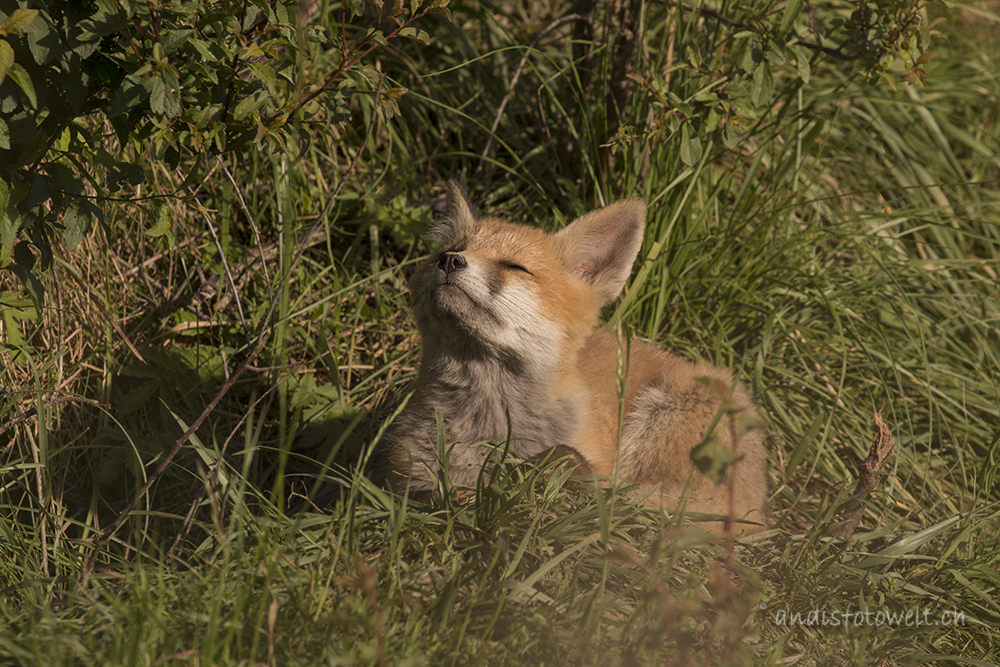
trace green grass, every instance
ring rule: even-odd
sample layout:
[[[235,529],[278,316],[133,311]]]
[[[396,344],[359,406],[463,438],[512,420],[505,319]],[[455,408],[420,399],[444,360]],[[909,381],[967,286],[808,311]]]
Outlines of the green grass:
[[[432,44],[390,43],[377,53],[384,72],[409,89],[396,116],[382,115],[361,95],[346,126],[311,129],[288,153],[251,152],[244,162],[222,160],[186,200],[173,200],[175,249],[152,237],[124,207],[108,213],[114,238],[98,234],[56,259],[44,312],[19,311],[20,357],[7,348],[0,360],[0,661],[26,665],[303,665],[992,664],[999,653],[1000,466],[1000,61],[989,36],[997,17],[947,12],[923,88],[870,83],[843,63],[816,57],[808,85],[779,71],[775,96],[733,148],[701,132],[701,160],[691,160],[665,109],[634,84],[618,123],[607,106],[614,20],[598,10],[591,86],[573,59],[570,24],[554,28],[537,41],[509,98],[487,159],[480,159],[495,116],[530,42],[569,7],[555,0],[507,7],[454,2],[455,24],[427,19]],[[768,422],[773,530],[727,551],[725,544],[554,466],[507,465],[472,495],[451,490],[431,506],[393,497],[367,477],[378,456],[378,439],[405,397],[419,355],[404,286],[447,177],[463,179],[485,211],[552,228],[615,198],[641,194],[650,205],[646,242],[625,296],[605,313],[612,324],[692,358],[732,366],[748,384]],[[693,57],[735,70],[741,49],[725,26],[653,3],[646,8],[637,71],[654,76]],[[846,540],[827,536],[853,489],[878,410],[898,445],[857,531]],[[261,354],[206,417],[161,476],[156,469],[256,346],[262,331],[269,336]],[[226,279],[260,243],[277,248],[233,296]],[[671,90],[685,100],[706,85],[700,69],[671,70]],[[329,202],[323,238],[297,258],[297,244]],[[153,162],[154,187],[175,188],[178,175]],[[221,281],[202,306],[191,302],[205,275]],[[88,571],[95,544],[119,516],[123,519]],[[20,294],[13,281],[0,285],[7,304]],[[151,258],[150,271],[129,272]]]

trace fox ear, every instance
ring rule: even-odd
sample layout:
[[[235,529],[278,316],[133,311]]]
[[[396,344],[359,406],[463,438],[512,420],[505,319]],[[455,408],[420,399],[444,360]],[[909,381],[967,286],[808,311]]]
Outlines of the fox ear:
[[[624,286],[641,245],[646,216],[646,203],[638,197],[616,202],[578,218],[569,225],[555,234],[553,240],[571,275],[591,285],[599,302],[603,306],[617,298]]]
[[[446,214],[431,230],[429,234],[430,238],[439,243],[443,243],[455,240],[472,232],[478,219],[477,215],[469,200],[464,188],[456,180],[449,180],[446,184],[449,204]]]

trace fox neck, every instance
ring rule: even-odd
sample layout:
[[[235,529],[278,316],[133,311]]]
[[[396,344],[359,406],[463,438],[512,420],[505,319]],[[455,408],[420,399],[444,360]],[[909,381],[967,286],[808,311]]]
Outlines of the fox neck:
[[[453,349],[446,351],[440,349],[426,350],[420,373],[421,393],[443,417],[454,438],[469,444],[485,440],[505,441],[510,436],[512,450],[522,457],[530,457],[549,447],[570,442],[581,419],[585,400],[569,387],[580,386],[573,381],[575,364],[565,366],[542,364],[499,353],[487,354],[469,354],[467,349]]]

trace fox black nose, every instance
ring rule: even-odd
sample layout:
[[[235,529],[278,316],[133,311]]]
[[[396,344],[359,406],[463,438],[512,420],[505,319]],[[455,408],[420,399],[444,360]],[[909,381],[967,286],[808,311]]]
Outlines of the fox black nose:
[[[459,269],[467,267],[467,261],[462,255],[453,253],[443,253],[437,263],[439,268],[447,274]]]

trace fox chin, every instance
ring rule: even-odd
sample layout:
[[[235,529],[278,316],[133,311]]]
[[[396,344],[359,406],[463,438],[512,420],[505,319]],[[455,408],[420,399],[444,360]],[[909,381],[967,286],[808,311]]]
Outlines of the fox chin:
[[[626,344],[613,333],[597,326],[600,309],[620,295],[641,246],[647,209],[642,198],[623,199],[581,217],[554,233],[477,214],[459,184],[448,183],[449,209],[430,234],[438,249],[414,271],[409,283],[413,311],[422,340],[422,357],[412,397],[389,433],[387,455],[390,481],[397,492],[432,492],[439,472],[438,414],[443,422],[448,477],[455,484],[473,486],[484,468],[488,473],[496,450],[479,444],[485,441],[506,442],[514,454],[528,460],[554,447],[569,448],[583,469],[652,490],[647,502],[669,509],[734,517],[745,533],[759,532],[766,524],[766,462],[763,430],[747,426],[761,423],[748,393],[726,368],[690,362],[644,341],[632,340]],[[692,450],[710,440],[737,454],[724,470],[727,483],[717,483],[693,469]],[[721,522],[705,524],[706,529],[722,532]]]

